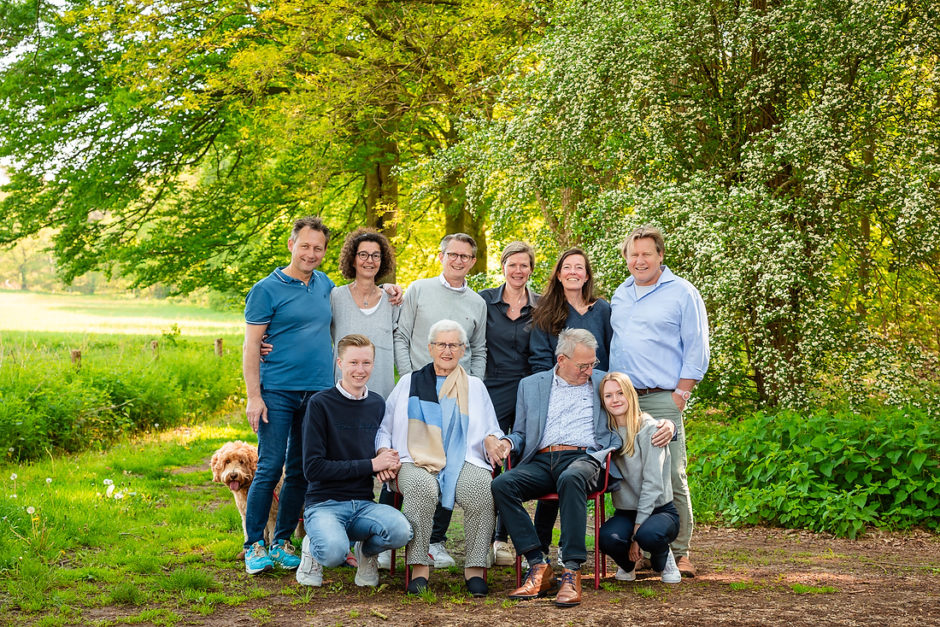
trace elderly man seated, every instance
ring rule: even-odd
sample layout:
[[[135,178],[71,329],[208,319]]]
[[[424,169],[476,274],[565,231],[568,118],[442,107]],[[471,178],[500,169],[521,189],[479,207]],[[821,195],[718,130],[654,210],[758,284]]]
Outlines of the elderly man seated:
[[[586,495],[596,486],[608,453],[622,445],[621,437],[610,429],[599,398],[598,387],[605,373],[595,370],[597,341],[588,330],[568,328],[559,333],[555,368],[521,380],[517,398],[516,420],[511,434],[500,440],[498,455],[504,459],[512,450],[517,452],[519,461],[510,471],[499,476],[491,483],[495,504],[506,525],[517,551],[525,555],[530,567],[522,586],[508,595],[513,599],[531,599],[547,595],[556,585],[554,574],[544,558],[536,530],[522,503],[556,491],[559,496],[561,527],[560,549],[563,556],[564,572],[554,604],[563,607],[577,606],[581,601],[581,566],[587,557],[584,532],[587,512]]]

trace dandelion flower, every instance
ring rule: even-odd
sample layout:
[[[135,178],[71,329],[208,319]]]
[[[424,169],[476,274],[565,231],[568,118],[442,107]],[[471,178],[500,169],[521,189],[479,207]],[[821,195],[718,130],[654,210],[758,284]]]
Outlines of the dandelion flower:
[[[111,497],[114,491],[114,486],[113,484],[109,484],[107,489],[106,491],[106,495],[109,499]]]
[[[11,481],[15,481],[16,480],[18,476],[16,473],[12,473],[10,477]]]
[[[8,450],[9,453],[13,453],[14,452],[14,448],[12,447],[11,446]]]
[[[52,482],[52,478],[51,477],[47,477],[46,479],[46,483],[49,484],[53,483]]]
[[[111,486],[113,485],[113,481],[110,479],[105,479],[103,482],[103,484],[107,486]]]
[[[28,506],[26,510],[27,514],[28,514],[31,516],[36,512],[35,507],[31,506]]]

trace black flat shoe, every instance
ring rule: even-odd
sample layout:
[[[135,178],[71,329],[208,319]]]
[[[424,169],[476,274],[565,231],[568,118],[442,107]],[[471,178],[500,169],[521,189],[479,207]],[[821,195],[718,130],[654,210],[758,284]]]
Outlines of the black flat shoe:
[[[410,594],[418,595],[424,592],[428,587],[428,582],[427,578],[421,577],[417,577],[412,579],[411,580],[407,589],[407,593]]]
[[[482,577],[472,577],[469,579],[465,580],[468,592],[474,597],[485,597],[488,593],[488,586]]]

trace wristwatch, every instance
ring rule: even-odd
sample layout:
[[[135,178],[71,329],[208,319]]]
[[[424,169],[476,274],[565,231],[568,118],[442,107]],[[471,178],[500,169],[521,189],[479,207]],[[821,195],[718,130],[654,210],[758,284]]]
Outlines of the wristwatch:
[[[691,396],[691,391],[686,390],[682,390],[677,387],[672,393],[679,395],[684,401],[688,401]]]

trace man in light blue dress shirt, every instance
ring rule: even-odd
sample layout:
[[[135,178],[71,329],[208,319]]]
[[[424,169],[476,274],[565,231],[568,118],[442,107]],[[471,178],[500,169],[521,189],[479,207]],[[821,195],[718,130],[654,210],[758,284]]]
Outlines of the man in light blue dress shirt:
[[[672,548],[682,575],[694,576],[695,570],[689,558],[689,546],[693,525],[693,514],[686,473],[686,447],[682,413],[694,387],[705,375],[709,362],[708,321],[704,303],[697,289],[689,282],[676,276],[664,264],[664,241],[661,231],[653,227],[640,227],[628,235],[621,247],[631,275],[616,291],[611,302],[613,335],[611,345],[610,370],[628,374],[637,390],[640,409],[658,419],[671,419],[676,425],[676,436],[670,446],[674,503],[680,514],[680,532]]]

